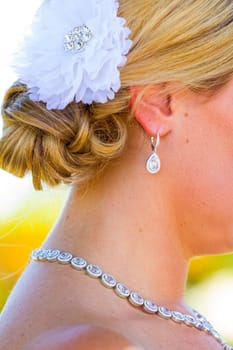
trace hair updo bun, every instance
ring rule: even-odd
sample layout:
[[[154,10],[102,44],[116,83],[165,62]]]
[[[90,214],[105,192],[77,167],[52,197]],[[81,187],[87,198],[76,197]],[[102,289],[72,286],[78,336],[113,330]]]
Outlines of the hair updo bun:
[[[135,121],[130,112],[129,102],[130,98],[128,88],[133,85],[150,85],[163,84],[167,82],[178,82],[180,86],[199,92],[214,90],[227,82],[233,75],[233,1],[225,0],[200,0],[196,1],[174,0],[120,0],[119,16],[125,18],[128,26],[131,30],[130,38],[133,42],[133,46],[127,58],[127,63],[121,70],[121,89],[114,99],[104,104],[96,104],[88,105],[72,103],[63,110],[47,110],[44,103],[30,101],[27,94],[27,87],[19,82],[11,87],[6,93],[3,103],[2,110],[4,125],[4,134],[0,142],[0,167],[20,177],[24,176],[29,170],[32,174],[34,187],[38,190],[42,189],[42,181],[52,186],[62,183],[77,183],[79,188],[88,186],[106,167],[111,160],[120,156],[124,149],[127,139],[128,127],[131,121]]]
[[[6,93],[2,107],[2,113],[4,124],[4,134],[0,142],[0,167],[19,177],[23,177],[29,170],[32,174],[33,184],[36,190],[42,190],[42,181],[52,187],[61,183],[78,183],[81,188],[102,173],[109,160],[119,156],[127,139],[128,107],[125,111],[121,110],[121,119],[118,115],[119,111],[109,113],[107,106],[101,106],[101,113],[98,113],[98,106],[72,103],[63,110],[47,110],[44,103],[31,101],[27,95],[27,87],[18,81]],[[125,112],[126,118],[122,118],[122,112]]]

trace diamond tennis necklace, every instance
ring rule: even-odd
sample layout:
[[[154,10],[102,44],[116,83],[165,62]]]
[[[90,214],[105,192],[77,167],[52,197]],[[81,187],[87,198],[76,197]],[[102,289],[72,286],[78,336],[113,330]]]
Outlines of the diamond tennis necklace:
[[[173,321],[177,323],[183,324],[189,327],[193,327],[198,330],[202,331],[211,336],[218,342],[221,344],[224,350],[233,350],[233,347],[227,344],[207,319],[195,310],[193,310],[194,316],[175,311],[170,310],[166,307],[157,305],[153,301],[145,299],[136,292],[131,290],[125,285],[119,282],[109,273],[104,273],[100,267],[96,265],[87,262],[84,258],[72,255],[70,252],[65,252],[55,249],[44,249],[40,248],[32,251],[31,256],[31,260],[42,262],[56,262],[61,264],[70,266],[78,271],[85,271],[88,276],[99,280],[105,287],[113,290],[120,297],[129,301],[131,305],[139,308],[146,313],[159,316],[167,320]]]

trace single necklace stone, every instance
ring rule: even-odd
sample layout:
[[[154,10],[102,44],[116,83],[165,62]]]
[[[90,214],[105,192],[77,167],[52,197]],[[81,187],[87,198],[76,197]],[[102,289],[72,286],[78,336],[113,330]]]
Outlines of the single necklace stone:
[[[78,257],[74,257],[71,261],[71,263],[72,267],[78,270],[83,270],[87,265],[87,263],[85,259]]]
[[[129,297],[129,301],[135,306],[142,306],[144,304],[144,300],[139,294],[135,292],[131,292]]]
[[[57,262],[62,265],[69,265],[78,271],[85,271],[87,275],[98,280],[107,288],[109,288],[115,291],[116,295],[123,299],[128,300],[132,306],[140,309],[148,314],[159,316],[166,320],[170,320],[180,324],[195,328],[196,330],[205,332],[208,335],[213,337],[216,341],[222,345],[223,350],[233,350],[233,347],[227,344],[207,319],[197,311],[193,309],[192,310],[193,315],[185,314],[177,311],[171,310],[163,306],[159,306],[149,299],[145,299],[135,291],[131,291],[127,286],[117,281],[111,274],[103,272],[99,266],[92,264],[88,264],[84,258],[75,256],[68,252],[61,252],[56,249],[46,249],[40,248],[32,251],[30,258],[34,261],[43,262],[51,262],[49,263]]]
[[[116,294],[122,298],[126,298],[129,297],[130,293],[130,290],[124,285],[120,283],[117,283],[115,290]]]
[[[196,317],[195,319],[194,317],[189,315],[185,315],[185,317],[184,322],[189,326],[195,326],[197,323]]]
[[[91,277],[96,278],[100,277],[102,275],[102,271],[97,265],[89,264],[88,263],[86,270],[87,274]]]
[[[73,257],[71,253],[67,252],[62,252],[58,255],[57,259],[59,263],[60,262],[62,264],[69,264],[72,259],[72,257]]]
[[[104,285],[105,286],[111,288],[115,287],[117,282],[115,278],[112,275],[106,273],[102,274],[101,279],[101,280]]]
[[[161,306],[158,308],[158,315],[166,319],[170,319],[172,317],[172,313],[168,308]]]
[[[172,312],[172,316],[171,316],[174,321],[180,323],[178,322],[183,322],[185,321],[185,317],[182,313],[174,311]]]
[[[60,254],[60,250],[50,250],[47,254],[47,260],[51,262],[55,262],[59,256]]]
[[[157,312],[158,310],[158,306],[153,302],[149,300],[145,300],[144,303],[144,310],[149,313],[153,313],[152,314]]]

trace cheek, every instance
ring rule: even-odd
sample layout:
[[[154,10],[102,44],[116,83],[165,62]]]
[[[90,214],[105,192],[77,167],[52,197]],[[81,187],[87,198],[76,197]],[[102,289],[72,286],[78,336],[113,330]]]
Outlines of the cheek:
[[[212,245],[210,244],[219,245],[220,252],[233,248],[233,217],[232,213],[233,203],[233,115],[213,112],[201,112],[183,115],[183,129],[180,128],[179,141],[179,151],[177,151],[177,160],[175,170],[178,174],[173,177],[180,179],[177,191],[177,198],[181,195],[182,207],[185,212],[186,220],[192,228],[194,235],[199,235],[200,240],[207,239],[206,244]],[[211,241],[207,237],[211,231]]]
[[[202,188],[203,191],[205,188],[210,190],[215,193],[219,190],[219,195],[229,189],[229,185],[233,191],[232,183],[233,185],[233,109],[229,111],[225,108],[216,108],[214,106],[210,109],[208,107],[199,111],[184,117],[183,128],[183,133],[180,147],[183,151],[183,155],[191,171],[191,175]]]

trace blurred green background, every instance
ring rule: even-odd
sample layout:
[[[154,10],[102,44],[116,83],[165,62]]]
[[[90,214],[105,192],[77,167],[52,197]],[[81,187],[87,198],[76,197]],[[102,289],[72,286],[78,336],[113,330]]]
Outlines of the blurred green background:
[[[0,170],[0,311],[4,305],[17,279],[25,267],[32,249],[39,246],[47,235],[58,216],[68,193],[68,188],[64,186],[53,189],[45,188],[44,192],[35,192],[32,187],[30,175],[24,179],[18,179]],[[189,304],[200,311],[212,322],[222,335],[226,339],[233,344],[233,324],[232,320],[233,310],[233,254],[221,256],[198,258],[192,261],[189,271],[189,276],[186,291],[186,299]],[[17,50],[17,46],[31,21],[34,13],[42,0],[9,0],[0,2],[0,40],[2,48],[0,58],[0,101],[2,100],[4,92],[16,78],[9,66],[11,54]],[[1,137],[2,122],[0,116],[0,135]]]

